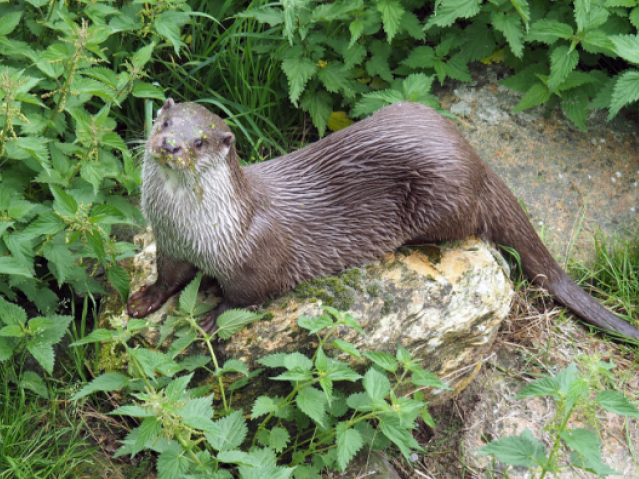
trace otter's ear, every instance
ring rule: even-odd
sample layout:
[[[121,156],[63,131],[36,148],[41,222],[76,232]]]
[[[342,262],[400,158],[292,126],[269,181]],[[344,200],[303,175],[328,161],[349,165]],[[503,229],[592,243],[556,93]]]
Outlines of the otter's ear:
[[[161,109],[157,111],[157,116],[160,116],[160,114],[168,110],[174,106],[176,104],[175,103],[173,99],[169,97],[170,98],[167,98]]]
[[[235,139],[234,134],[230,132],[224,132],[222,136],[222,142],[225,146],[229,147],[234,143]]]

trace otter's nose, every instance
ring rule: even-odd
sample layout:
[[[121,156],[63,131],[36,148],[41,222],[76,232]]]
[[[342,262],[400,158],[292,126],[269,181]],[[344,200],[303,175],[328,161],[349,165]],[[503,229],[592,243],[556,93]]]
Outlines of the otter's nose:
[[[175,155],[179,154],[181,150],[180,146],[175,139],[164,138],[162,142],[162,148],[170,154]]]

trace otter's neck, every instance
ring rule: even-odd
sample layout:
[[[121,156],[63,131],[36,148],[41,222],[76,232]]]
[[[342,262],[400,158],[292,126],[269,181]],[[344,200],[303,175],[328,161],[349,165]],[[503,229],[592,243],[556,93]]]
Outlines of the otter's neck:
[[[210,167],[203,171],[177,171],[163,166],[151,158],[144,158],[142,204],[145,215],[153,227],[158,247],[176,259],[194,264],[206,273],[223,279],[240,259],[243,252],[241,247],[242,241],[252,222],[255,209],[251,185],[239,166],[232,149],[232,157],[219,163],[217,167]]]

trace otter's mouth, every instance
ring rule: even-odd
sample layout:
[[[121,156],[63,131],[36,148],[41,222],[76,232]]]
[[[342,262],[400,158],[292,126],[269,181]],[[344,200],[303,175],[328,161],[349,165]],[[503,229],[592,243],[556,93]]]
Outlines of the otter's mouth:
[[[163,138],[148,145],[146,150],[149,157],[158,163],[166,167],[177,170],[185,170],[194,168],[195,160],[192,156],[187,148],[182,144],[170,138]]]

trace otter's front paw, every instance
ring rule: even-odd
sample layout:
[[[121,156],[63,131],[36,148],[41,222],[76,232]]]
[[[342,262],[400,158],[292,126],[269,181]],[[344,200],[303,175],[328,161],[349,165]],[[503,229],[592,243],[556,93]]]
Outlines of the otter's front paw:
[[[136,293],[129,297],[127,304],[127,313],[136,318],[142,318],[157,310],[175,293],[176,288],[164,288],[156,283],[144,286]]]

